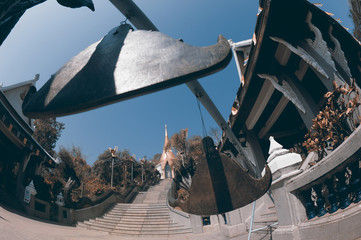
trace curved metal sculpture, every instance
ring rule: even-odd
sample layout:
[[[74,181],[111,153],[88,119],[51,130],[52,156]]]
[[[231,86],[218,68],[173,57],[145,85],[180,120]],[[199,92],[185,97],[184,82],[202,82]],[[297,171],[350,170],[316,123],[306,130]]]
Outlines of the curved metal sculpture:
[[[170,87],[205,76],[222,69],[228,64],[231,58],[230,46],[226,39],[220,36],[217,44],[207,47],[195,47],[156,31],[132,30],[129,24],[123,24],[111,30],[103,39],[87,48],[69,61],[37,92],[33,88],[23,102],[23,111],[26,116],[33,118],[43,118],[53,116],[63,116],[88,110],[119,101]]]
[[[189,189],[189,196],[187,200],[178,203],[179,207],[184,211],[191,214],[202,215],[211,215],[223,213],[242,207],[254,201],[265,194],[271,185],[271,173],[269,167],[265,164],[265,173],[262,178],[257,179],[253,177],[242,168],[237,161],[222,153],[218,152],[215,147],[213,141],[210,137],[206,137],[202,140],[206,157],[199,162],[197,166],[196,171],[191,180],[191,185]]]

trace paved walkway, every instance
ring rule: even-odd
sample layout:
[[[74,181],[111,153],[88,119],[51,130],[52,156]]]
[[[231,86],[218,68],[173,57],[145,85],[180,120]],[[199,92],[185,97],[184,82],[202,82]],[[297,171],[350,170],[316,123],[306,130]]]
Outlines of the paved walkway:
[[[128,240],[133,240],[137,239],[144,240],[191,240],[195,239],[200,240],[229,240],[244,240],[248,239],[248,234],[246,234],[232,238],[224,236],[221,232],[196,234],[191,233],[188,235],[177,236],[173,235],[162,237],[159,236],[155,237],[144,236],[140,237],[111,235],[107,232],[89,230],[78,227],[72,227],[54,224],[55,223],[30,218],[22,213],[13,211],[6,208],[0,204],[0,240],[80,240],[91,239],[104,240],[113,240],[117,239]],[[166,196],[164,189],[169,187],[166,181],[164,184],[160,184],[153,187],[155,191],[150,191],[150,194],[142,193],[138,195],[134,202],[135,204],[156,203],[164,203]],[[253,234],[252,236],[252,240],[269,239],[269,236]]]
[[[110,240],[120,239],[124,240],[145,239],[152,239],[150,238],[137,238],[108,235],[110,234],[95,231],[83,230],[79,228],[58,225],[31,219],[6,209],[0,204],[0,240],[72,240],[83,240],[87,239]],[[194,239],[201,240],[224,239],[230,239],[218,234],[210,233],[212,234],[199,234],[183,237],[153,238],[154,239],[188,240]],[[233,239],[244,239],[239,237]]]
[[[195,239],[199,240],[226,239],[231,239],[224,236],[220,233],[194,234],[180,236],[154,237],[141,237],[123,236],[111,235],[106,232],[97,231],[84,229],[79,227],[72,227],[59,225],[49,222],[33,219],[23,213],[15,212],[6,208],[0,204],[0,240],[79,240],[91,239],[104,240],[111,240],[120,239],[124,240],[145,239],[157,239],[164,240],[168,239],[175,240],[188,240]],[[164,190],[169,188],[169,183],[164,180],[164,184],[160,184],[153,187],[155,191],[150,191],[150,194],[140,193],[134,201],[135,204],[143,203],[164,203],[166,196],[166,191]],[[247,236],[238,236],[233,239],[239,239],[237,240],[247,239]]]

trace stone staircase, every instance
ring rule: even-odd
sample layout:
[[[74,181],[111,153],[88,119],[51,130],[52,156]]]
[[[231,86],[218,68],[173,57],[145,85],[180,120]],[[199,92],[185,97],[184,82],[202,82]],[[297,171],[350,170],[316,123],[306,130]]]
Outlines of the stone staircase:
[[[107,232],[110,234],[115,235],[138,237],[165,237],[177,235],[178,236],[185,236],[192,233],[192,229],[174,221],[170,218],[169,209],[166,204],[166,198],[168,190],[172,181],[171,179],[161,180],[160,184],[152,187],[146,192],[140,192],[132,204],[117,204],[108,212],[104,216],[78,223],[77,227],[92,230]]]
[[[268,201],[268,206],[266,206],[266,210],[258,216],[256,216],[252,227],[253,231],[258,230],[257,231],[251,233],[251,239],[254,240],[272,239],[272,232],[277,228],[278,218],[276,212],[275,205],[270,201]],[[247,230],[249,233],[249,226],[247,226]],[[264,197],[268,198],[269,197],[265,195]]]

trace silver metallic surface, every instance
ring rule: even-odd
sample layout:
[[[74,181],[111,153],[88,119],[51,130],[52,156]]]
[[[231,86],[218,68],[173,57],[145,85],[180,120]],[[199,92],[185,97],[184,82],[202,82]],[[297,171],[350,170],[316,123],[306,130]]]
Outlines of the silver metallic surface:
[[[37,92],[33,91],[28,94],[23,104],[23,113],[32,118],[39,118],[68,115],[88,110],[108,104],[170,87],[208,75],[225,67],[231,59],[231,53],[228,41],[220,35],[217,44],[207,47],[194,47],[156,31],[133,30],[127,23],[111,30],[103,39],[84,50],[67,63]]]

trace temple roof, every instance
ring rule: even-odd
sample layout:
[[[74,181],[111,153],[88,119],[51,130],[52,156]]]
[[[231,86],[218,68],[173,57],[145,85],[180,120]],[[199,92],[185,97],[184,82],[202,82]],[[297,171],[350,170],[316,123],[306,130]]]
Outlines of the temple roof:
[[[328,14],[313,4],[305,0],[274,0],[270,1],[260,0],[260,6],[262,10],[258,16],[248,61],[239,61],[239,68],[243,69],[241,78],[245,80],[238,90],[235,102],[229,118],[229,125],[239,139],[257,140],[263,156],[257,157],[260,159],[268,156],[269,142],[269,136],[273,136],[287,149],[302,141],[304,136],[311,127],[313,115],[317,114],[322,103],[324,94],[333,89],[332,84],[334,80],[350,82],[350,78],[356,79],[356,84],[361,85],[361,64],[360,60],[361,46],[346,29]],[[220,151],[236,151],[224,135],[219,147]],[[286,88],[295,90],[300,97],[291,97]],[[245,56],[242,49],[235,48],[237,55]],[[307,111],[302,107],[309,106]],[[302,92],[297,92],[300,88]]]

